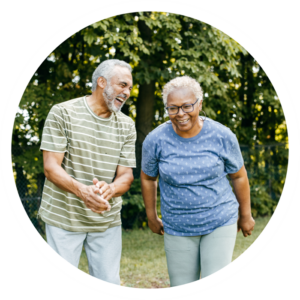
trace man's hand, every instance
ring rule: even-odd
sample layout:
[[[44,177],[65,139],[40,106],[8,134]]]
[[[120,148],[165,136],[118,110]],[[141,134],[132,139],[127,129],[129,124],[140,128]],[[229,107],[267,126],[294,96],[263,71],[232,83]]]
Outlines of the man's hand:
[[[255,222],[251,215],[247,216],[239,216],[238,221],[238,233],[241,229],[242,230],[244,237],[248,237],[247,236],[252,234],[252,232],[254,229]]]
[[[152,232],[155,233],[159,234],[160,235],[164,235],[164,231],[163,224],[160,218],[156,217],[155,219],[148,219],[148,225]]]
[[[99,193],[102,197],[104,199],[107,201],[109,201],[115,194],[115,190],[114,183],[108,184],[106,182],[102,181],[98,181],[98,179],[94,178],[93,181],[94,185],[98,188],[99,192]]]
[[[107,200],[106,200],[100,195],[100,191],[98,187],[94,185],[90,186],[84,186],[80,188],[78,196],[83,200],[86,206],[94,212],[97,213],[102,213],[105,211],[110,211],[111,207]]]
[[[49,181],[50,181],[58,187],[63,190],[74,194],[84,201],[86,206],[94,212],[97,213],[102,213],[105,211],[110,211],[111,207],[107,200],[103,198],[100,194],[99,188],[94,185],[88,186],[77,181],[71,177],[66,172],[61,166],[64,157],[64,153],[51,152],[43,150],[44,169],[45,175]]]

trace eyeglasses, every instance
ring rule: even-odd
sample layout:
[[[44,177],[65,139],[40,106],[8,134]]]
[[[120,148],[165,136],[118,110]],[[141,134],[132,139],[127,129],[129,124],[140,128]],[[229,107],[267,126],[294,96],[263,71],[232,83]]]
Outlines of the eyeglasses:
[[[178,113],[180,108],[181,108],[183,112],[188,113],[193,111],[194,110],[194,106],[199,99],[198,99],[192,104],[185,104],[181,106],[170,106],[165,108],[168,114],[170,115],[174,115]]]

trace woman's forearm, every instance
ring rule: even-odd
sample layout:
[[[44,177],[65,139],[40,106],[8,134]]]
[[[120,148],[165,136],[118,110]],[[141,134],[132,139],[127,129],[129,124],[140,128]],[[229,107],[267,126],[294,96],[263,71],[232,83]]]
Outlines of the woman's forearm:
[[[250,189],[248,179],[247,177],[240,177],[242,178],[237,178],[232,180],[233,187],[237,200],[239,203],[239,212],[240,216],[251,216],[251,208],[250,193]]]
[[[250,190],[249,183],[247,175],[247,172],[244,166],[238,171],[238,172],[233,174],[229,174],[230,179],[231,178],[233,186],[234,192],[239,203],[239,210],[240,216],[251,216],[251,209]]]
[[[141,172],[141,180],[142,194],[144,201],[147,216],[149,220],[152,220],[157,218],[157,211],[156,207],[157,201],[157,182],[156,178],[151,177],[147,175],[142,171]]]
[[[238,227],[238,231],[242,230],[244,236],[246,237],[251,234],[254,229],[255,223],[254,219],[252,217],[251,211],[250,190],[249,183],[246,170],[244,166],[237,172],[233,174],[228,174],[232,181],[233,187],[237,200],[239,203],[239,210]]]
[[[157,202],[157,177],[151,177],[147,175],[142,171],[141,172],[141,179],[142,193],[144,201],[147,216],[148,220],[148,225],[151,230],[155,233],[161,235],[165,234],[164,233],[164,228],[162,220],[157,216],[156,204]]]

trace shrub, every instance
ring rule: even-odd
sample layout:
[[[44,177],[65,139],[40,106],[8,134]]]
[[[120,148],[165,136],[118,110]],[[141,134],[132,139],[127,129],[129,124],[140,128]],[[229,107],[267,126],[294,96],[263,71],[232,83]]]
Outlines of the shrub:
[[[123,205],[121,213],[122,225],[124,229],[143,228],[147,226],[147,218],[143,199],[142,195],[140,179],[135,179],[129,191],[125,193],[122,197],[123,201]],[[157,205],[157,210],[160,217],[160,194],[158,188]]]

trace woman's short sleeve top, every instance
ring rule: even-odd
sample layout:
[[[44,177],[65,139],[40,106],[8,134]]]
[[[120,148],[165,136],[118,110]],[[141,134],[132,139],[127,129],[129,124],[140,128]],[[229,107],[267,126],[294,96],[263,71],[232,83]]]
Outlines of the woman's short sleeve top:
[[[161,194],[161,209],[164,228],[168,234],[180,236],[192,236],[208,234],[218,227],[232,224],[237,221],[238,213],[238,203],[227,178],[227,174],[236,173],[243,166],[244,162],[236,136],[230,129],[217,122],[207,118],[199,134],[191,138],[182,138],[174,132],[171,122],[167,122],[158,127],[147,136],[143,144],[142,157],[142,171],[153,178],[159,175],[159,183]]]

